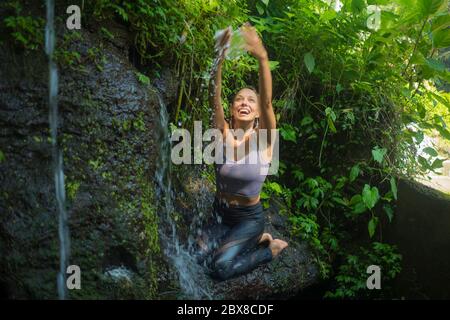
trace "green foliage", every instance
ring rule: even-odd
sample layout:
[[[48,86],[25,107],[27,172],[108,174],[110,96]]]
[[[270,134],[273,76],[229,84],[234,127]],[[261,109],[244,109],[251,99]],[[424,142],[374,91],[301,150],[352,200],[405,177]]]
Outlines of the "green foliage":
[[[150,79],[145,75],[139,72],[136,72],[136,75],[140,83],[141,82],[142,84],[149,85],[150,83]]]
[[[98,70],[99,71],[103,71],[103,67],[106,62],[107,62],[106,57],[104,54],[104,49],[101,43],[98,47],[92,47],[87,50],[87,60],[89,60],[93,62]]]
[[[385,153],[386,155],[387,150],[384,148],[379,148],[377,145],[372,151],[372,155],[374,160],[378,162],[380,164],[382,164]]]
[[[352,182],[357,178],[360,173],[360,171],[359,164],[358,166],[357,164],[352,167],[350,172],[349,181]]]
[[[289,190],[283,189],[281,185],[276,182],[272,182],[266,181],[263,185],[263,187],[260,196],[264,208],[268,208],[270,206],[269,201],[272,195],[273,196],[281,197],[286,198],[284,199],[289,198]]]
[[[100,30],[104,37],[109,40],[113,40],[114,39],[114,35],[105,28],[103,27],[102,26]]]
[[[364,203],[368,209],[372,209],[375,205],[379,199],[379,193],[377,187],[372,187],[372,188],[368,185],[366,183],[362,192],[362,199]]]
[[[70,69],[80,71],[84,69],[82,62],[83,60],[80,53],[69,48],[74,41],[78,41],[82,40],[80,33],[76,31],[72,31],[72,32],[64,34],[62,40],[55,49],[55,53],[54,57],[58,64],[65,67],[69,67]]]
[[[80,186],[80,182],[76,181],[68,181],[66,184],[68,199],[72,201],[74,200]]]
[[[56,61],[57,61],[61,64],[68,66],[71,68],[81,63],[81,55],[77,52],[73,51],[61,50],[57,50],[56,55]]]
[[[287,124],[284,124],[280,126],[279,130],[282,138],[287,141],[291,141],[295,143],[297,142],[297,129],[291,125]]]
[[[443,163],[436,150],[427,147],[422,155],[410,151],[422,140],[424,135],[436,131],[449,141],[447,125],[450,110],[448,94],[437,90],[433,84],[449,80],[449,74],[437,49],[446,44],[449,24],[446,2],[413,1],[377,2],[381,7],[381,24],[379,29],[373,30],[367,27],[368,14],[365,1],[344,1],[343,9],[337,13],[324,2],[303,1],[271,1],[263,13],[258,9],[250,19],[262,33],[271,56],[279,62],[274,74],[275,109],[281,138],[288,143],[281,144],[281,156],[287,167],[279,182],[291,212],[292,229],[294,234],[308,240],[317,250],[320,268],[335,256],[346,256],[346,247],[341,245],[356,235],[352,226],[366,224],[366,234],[374,241],[378,240],[377,231],[381,226],[381,214],[385,214],[390,222],[395,217],[393,201],[397,200],[396,177],[412,177],[437,168]],[[416,130],[407,129],[414,125]]]
[[[19,47],[26,50],[38,50],[44,48],[44,32],[45,20],[40,17],[35,17],[24,13],[22,4],[18,1],[6,1],[1,5],[6,11],[6,15],[0,22],[0,33],[4,27],[9,36],[13,39],[15,44]]]
[[[309,52],[304,55],[304,62],[310,74],[311,73],[312,73],[314,69],[315,65],[315,60],[311,52]]]
[[[361,247],[353,253],[346,256],[344,262],[339,268],[338,274],[334,277],[334,289],[326,293],[325,297],[329,298],[340,299],[383,298],[383,293],[388,292],[388,288],[395,277],[400,271],[401,255],[398,254],[395,246],[378,242],[373,242],[370,250]],[[367,267],[373,265],[380,266],[381,276],[381,288],[384,290],[368,290],[366,284],[367,278],[371,275],[367,273]]]

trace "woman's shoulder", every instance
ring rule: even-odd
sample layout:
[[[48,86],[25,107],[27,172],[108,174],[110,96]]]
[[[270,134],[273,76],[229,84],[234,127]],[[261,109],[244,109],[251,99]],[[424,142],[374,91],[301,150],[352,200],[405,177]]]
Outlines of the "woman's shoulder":
[[[268,140],[265,141],[265,144],[261,139],[268,139],[267,135],[262,132],[261,132],[259,128],[255,128],[255,132],[257,139],[258,152],[260,159],[261,160],[263,164],[267,164],[271,163],[272,159],[273,147]],[[263,129],[261,130],[265,130],[267,129]]]

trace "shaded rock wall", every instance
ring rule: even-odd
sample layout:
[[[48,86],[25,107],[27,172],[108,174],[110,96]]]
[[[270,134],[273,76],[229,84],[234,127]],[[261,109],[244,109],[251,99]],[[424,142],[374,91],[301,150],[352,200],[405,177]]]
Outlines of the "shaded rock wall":
[[[396,296],[412,299],[450,299],[450,196],[415,182],[401,180],[398,189],[398,200],[396,214],[392,223],[388,224],[384,232],[386,241],[396,245],[403,257],[402,266],[402,271],[396,279],[394,290]]]
[[[72,65],[61,63],[59,79],[59,137],[63,149],[71,244],[70,264],[76,264],[81,268],[82,290],[71,290],[68,296],[72,298],[151,298],[157,296],[157,272],[160,256],[157,228],[158,220],[155,204],[153,180],[157,150],[154,133],[159,111],[159,103],[153,87],[138,82],[136,70],[128,60],[129,38],[124,30],[119,31],[113,31],[118,36],[108,42],[97,30],[82,30],[79,37],[64,41],[61,33],[57,43],[65,49],[58,61],[64,61],[73,52],[80,52],[80,62]],[[48,120],[48,70],[46,57],[42,51],[20,51],[4,44],[0,51],[0,147],[6,158],[0,165],[0,283],[3,295],[10,298],[57,298],[56,273],[59,268],[59,245],[57,229],[58,218],[56,210]],[[122,265],[132,272],[131,280],[117,281],[105,276],[105,271]]]

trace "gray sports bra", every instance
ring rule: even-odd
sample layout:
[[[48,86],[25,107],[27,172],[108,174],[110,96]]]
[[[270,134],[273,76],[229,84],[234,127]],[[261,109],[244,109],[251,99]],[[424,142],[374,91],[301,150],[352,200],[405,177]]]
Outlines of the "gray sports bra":
[[[225,149],[224,152],[224,159],[223,164],[215,164],[216,176],[216,186],[218,191],[247,197],[251,197],[259,195],[269,169],[270,165],[269,163],[266,164],[261,161],[259,154],[257,150],[251,151],[242,159],[235,161],[231,159],[227,159]]]

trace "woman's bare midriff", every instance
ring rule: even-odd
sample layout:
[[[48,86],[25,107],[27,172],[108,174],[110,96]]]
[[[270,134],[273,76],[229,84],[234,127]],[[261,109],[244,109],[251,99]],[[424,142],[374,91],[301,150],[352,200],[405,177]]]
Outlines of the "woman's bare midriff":
[[[260,197],[259,195],[252,197],[248,197],[236,195],[218,191],[216,194],[220,202],[228,203],[228,205],[233,206],[251,206],[256,204],[260,201]]]

